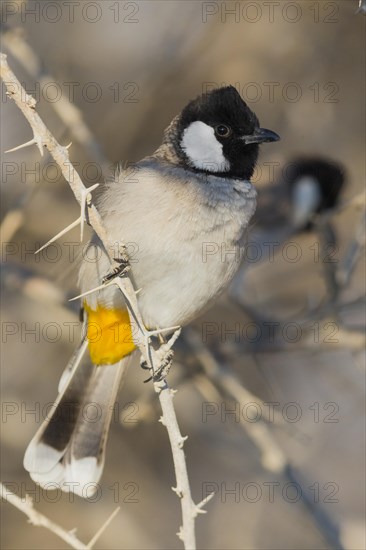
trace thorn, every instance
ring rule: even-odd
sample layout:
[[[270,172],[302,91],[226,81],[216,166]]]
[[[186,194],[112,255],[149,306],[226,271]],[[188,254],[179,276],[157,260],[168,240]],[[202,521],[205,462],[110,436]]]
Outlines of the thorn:
[[[34,254],[37,254],[44,249],[50,244],[55,241],[66,233],[71,230],[75,227],[80,224],[80,218],[78,218],[78,219],[74,221],[52,238],[49,241],[36,251],[35,250]]]
[[[160,382],[154,382],[154,388],[157,394],[158,394],[159,396],[162,391],[163,387],[161,384],[162,384],[161,380]]]
[[[70,299],[69,300],[69,301],[73,301],[90,294],[106,287],[112,284],[114,284],[114,281],[110,281],[110,282],[101,285],[83,293]]]
[[[142,290],[142,288],[139,288],[139,289],[135,291],[135,295],[139,294]]]
[[[201,509],[215,496],[215,492],[212,492],[199,503],[195,506],[195,510],[196,514],[208,513],[206,512],[208,511]]]
[[[72,143],[71,141],[66,147],[65,145],[65,149],[67,149],[67,150],[71,147]]]
[[[89,188],[83,188],[81,192],[81,203],[80,208],[81,206],[80,223],[80,240],[82,243],[83,237],[84,228],[85,216],[86,204],[90,202],[91,198],[91,192],[99,186],[99,183],[93,185]]]
[[[122,507],[118,506],[107,519],[101,527],[87,545],[87,547],[91,549],[100,537],[105,530],[116,516],[119,512],[121,508]]]
[[[184,437],[182,436],[178,444],[178,446],[181,450],[183,447],[185,442],[188,438],[188,436],[184,436]]]
[[[159,334],[163,334],[167,332],[182,330],[180,326],[172,326],[174,327],[169,327],[156,330],[148,332],[149,336],[149,337],[154,336],[158,336]]]
[[[174,344],[178,338],[181,332],[181,327],[177,328],[173,335],[171,337],[166,344],[167,348],[167,349],[171,349]]]
[[[90,202],[91,200],[91,195],[92,191],[93,191],[97,188],[98,188],[100,184],[98,183],[95,184],[86,189],[87,193],[87,202]]]
[[[215,492],[213,492],[208,495],[200,502],[196,505],[195,506],[195,516],[194,516],[195,518],[197,514],[202,514],[207,513],[207,511],[202,509],[215,495]]]
[[[174,389],[170,388],[170,392],[172,396],[175,396],[176,393],[178,393],[178,389]]]
[[[166,425],[164,420],[163,416],[160,416],[159,420],[158,421],[164,426]]]
[[[33,139],[25,143],[15,147],[4,152],[7,153],[14,152],[23,148],[25,148],[34,144],[38,144],[37,140],[34,137]]]
[[[171,487],[172,491],[177,494],[179,498],[183,498],[183,491],[177,487]]]
[[[182,532],[182,527],[180,527],[179,531],[176,533],[179,539],[183,541],[184,541],[183,530]]]
[[[24,501],[26,504],[28,506],[32,508],[34,503],[33,502],[33,498],[27,493],[26,493]]]

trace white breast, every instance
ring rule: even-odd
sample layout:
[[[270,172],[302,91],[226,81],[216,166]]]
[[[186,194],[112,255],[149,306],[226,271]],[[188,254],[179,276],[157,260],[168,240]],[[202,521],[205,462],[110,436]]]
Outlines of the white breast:
[[[116,242],[122,237],[126,243],[131,243],[135,253],[131,259],[132,273],[136,287],[141,289],[138,295],[139,305],[146,327],[163,327],[186,324],[225,288],[237,270],[244,242],[244,233],[255,208],[255,189],[247,182],[225,180],[213,176],[188,179],[186,171],[175,168],[165,173],[145,168],[137,174],[136,183],[114,183],[105,195],[100,209],[109,233]],[[110,287],[99,294],[98,299],[108,306],[120,301],[120,294]],[[96,266],[88,265],[83,269],[96,271]]]

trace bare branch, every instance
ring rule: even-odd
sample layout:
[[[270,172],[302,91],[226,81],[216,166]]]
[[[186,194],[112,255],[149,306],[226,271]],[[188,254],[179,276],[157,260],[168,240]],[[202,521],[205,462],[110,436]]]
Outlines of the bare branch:
[[[214,381],[218,386],[239,403],[243,404],[248,403],[259,403],[262,405],[261,410],[266,412],[266,408],[259,398],[250,393],[240,382],[231,371],[222,368],[210,351],[203,344],[197,333],[191,329],[185,330],[185,338],[195,353],[202,365],[209,379]],[[261,460],[263,467],[270,471],[278,473],[283,471],[287,463],[286,458],[274,439],[266,423],[261,420],[251,423],[244,420],[240,414],[241,424],[247,435],[259,449],[261,453]],[[276,419],[279,424],[282,423],[281,417],[276,414]]]
[[[356,227],[355,234],[350,243],[346,251],[344,259],[337,273],[337,282],[340,287],[343,288],[349,284],[352,275],[362,251],[365,246],[365,237],[366,217],[365,213],[363,213]]]
[[[76,105],[72,104],[63,93],[59,100],[51,103],[51,105],[61,120],[69,130],[72,138],[82,146],[89,158],[98,163],[102,170],[109,169],[109,164],[99,145],[85,121],[81,112]],[[49,83],[56,82],[51,74],[47,72],[34,51],[24,38],[24,29],[20,28],[8,29],[3,35],[3,44],[14,57],[35,81],[39,82],[41,87],[45,88]]]
[[[27,494],[25,498],[20,498],[0,482],[0,489],[1,497],[26,515],[32,525],[43,527],[52,532],[68,544],[73,548],[79,550],[85,550],[90,547],[86,545],[75,536],[75,530],[69,531],[66,530],[61,527],[36,510],[35,509],[31,497]]]
[[[181,435],[177,421],[173,403],[174,392],[169,388],[164,380],[160,382],[155,382],[154,386],[155,390],[158,394],[163,414],[161,421],[166,428],[168,432],[172,452],[176,478],[176,486],[172,489],[179,497],[181,501],[183,524],[178,535],[184,543],[186,549],[196,549],[195,534],[195,528],[196,506],[193,501],[191,495],[186,463],[183,448],[186,438]]]
[[[27,493],[23,499],[13,493],[9,488],[0,483],[0,494],[3,499],[11,504],[22,512],[28,517],[31,525],[43,527],[47,529],[63,540],[73,548],[80,550],[84,550],[91,549],[120,510],[120,506],[115,510],[103,524],[87,545],[86,545],[75,536],[76,528],[68,531],[63,528],[49,519],[41,513],[35,510],[32,499]]]

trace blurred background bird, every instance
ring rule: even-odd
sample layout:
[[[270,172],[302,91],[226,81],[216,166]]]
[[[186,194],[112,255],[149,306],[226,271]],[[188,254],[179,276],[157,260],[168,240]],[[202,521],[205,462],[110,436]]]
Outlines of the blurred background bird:
[[[255,215],[253,232],[262,230],[275,231],[286,225],[290,232],[296,233],[315,229],[314,223],[316,216],[328,212],[339,204],[346,183],[345,168],[336,161],[321,157],[312,157],[306,158],[295,158],[286,163],[277,182],[260,187],[258,199],[258,207]]]
[[[256,269],[262,262],[266,262],[269,269],[276,253],[280,252],[286,242],[290,243],[303,234],[312,233],[320,240],[323,251],[328,252],[332,249],[336,250],[338,246],[337,235],[330,214],[339,204],[346,185],[345,168],[337,162],[317,156],[307,158],[301,157],[293,159],[285,165],[280,177],[276,182],[260,187],[258,195],[258,207],[255,214],[249,239],[249,247],[254,247],[257,260],[250,263],[245,261],[231,288],[231,295],[244,305],[245,297],[251,294],[246,285],[248,271]],[[336,263],[330,262],[331,278],[335,278]],[[333,285],[327,290],[331,293],[331,298],[335,298]],[[331,218],[324,220],[326,214]]]

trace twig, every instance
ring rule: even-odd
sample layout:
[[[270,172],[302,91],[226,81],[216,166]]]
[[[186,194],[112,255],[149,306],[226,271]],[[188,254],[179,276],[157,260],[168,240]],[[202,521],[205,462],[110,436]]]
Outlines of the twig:
[[[339,322],[339,310],[348,304],[340,304],[340,296],[350,282],[353,273],[361,254],[362,250],[365,246],[365,230],[366,224],[365,201],[365,193],[360,193],[350,200],[342,204],[339,209],[352,207],[356,210],[363,209],[355,230],[355,234],[351,239],[340,264],[329,262],[324,262],[324,273],[329,297],[315,308],[307,312],[304,321],[312,319],[317,319],[332,316],[332,320]],[[323,258],[329,252],[328,247],[332,244],[337,244],[336,236],[329,220],[329,215],[326,213],[319,216],[315,219],[316,226],[319,233],[321,244]],[[354,332],[355,339],[350,340],[358,346],[359,339],[356,331],[344,329],[344,333],[350,332]]]
[[[246,403],[256,403],[262,405],[261,409],[265,414],[266,409],[265,404],[250,392],[235,378],[234,374],[221,366],[212,354],[202,342],[197,333],[192,329],[186,329],[184,334],[185,338],[201,363],[209,379],[213,381],[235,400],[242,405]],[[274,439],[266,423],[260,418],[257,422],[245,422],[240,414],[240,422],[247,435],[253,442],[261,452],[261,462],[264,468],[270,471],[278,473],[283,471],[287,463],[286,458]],[[273,411],[277,421],[281,422],[280,417]]]
[[[341,288],[344,288],[349,283],[355,267],[360,256],[362,250],[365,246],[365,237],[366,217],[365,213],[363,213],[356,228],[355,235],[352,239],[345,254],[344,259],[337,273],[336,281]]]
[[[340,529],[336,522],[332,518],[325,506],[319,506],[315,499],[311,497],[305,487],[302,479],[296,474],[296,470],[289,464],[286,469],[286,477],[290,483],[294,483],[301,488],[300,499],[308,511],[313,521],[330,546],[334,550],[346,550],[342,543]]]
[[[74,529],[67,531],[49,519],[41,513],[35,510],[32,499],[27,493],[23,499],[13,493],[9,488],[0,483],[0,496],[7,502],[8,502],[25,514],[29,519],[30,523],[35,526],[44,527],[59,537],[72,547],[78,550],[90,550],[94,545],[111,522],[120,510],[120,506],[115,510],[103,524],[87,545],[86,545],[75,536],[76,529]]]
[[[336,262],[329,261],[324,261],[324,274],[328,295],[328,299],[329,305],[333,306],[335,317],[336,315],[336,305],[339,295],[340,289],[336,279],[337,270],[337,266]],[[321,251],[321,257],[326,259],[326,256],[329,252],[329,248],[332,247],[336,250],[337,242],[337,238],[332,225],[327,219],[320,218],[316,225],[319,236]]]
[[[69,160],[68,148],[61,146],[47,128],[35,110],[36,100],[26,93],[9,67],[4,54],[0,54],[1,64],[1,76],[6,86],[8,95],[13,99],[28,121],[33,131],[33,138],[41,153],[45,146],[60,168],[66,180],[69,184],[80,206],[89,194],[80,177]],[[167,429],[172,449],[177,485],[181,499],[183,522],[179,535],[186,549],[195,550],[194,520],[198,510],[193,504],[182,445],[184,440],[180,433],[173,405],[171,392],[165,380],[153,383],[155,390],[158,394],[163,413],[163,422]],[[167,330],[149,332],[144,326],[138,307],[135,290],[129,277],[125,273],[125,277],[117,277],[113,280],[123,293],[130,318],[131,324],[135,323],[137,329],[135,342],[152,373],[158,372],[165,360],[180,331],[176,330],[170,340],[156,351],[151,344],[151,337]],[[114,248],[104,227],[100,215],[90,199],[87,204],[87,219],[104,246],[110,260],[112,269],[118,266],[113,253]]]
[[[82,112],[63,94],[58,100],[50,104],[69,131],[72,139],[76,141],[83,147],[89,158],[96,162],[103,171],[109,168],[109,164],[98,143],[84,120]],[[3,44],[34,80],[39,83],[41,89],[45,89],[49,83],[54,83],[55,79],[42,65],[37,55],[24,38],[24,29],[20,28],[12,28],[7,30],[3,35]]]
[[[184,543],[186,549],[196,549],[195,534],[195,518],[201,511],[193,502],[191,495],[186,463],[183,447],[187,437],[183,437],[180,432],[176,417],[173,403],[173,399],[175,392],[168,387],[165,381],[154,383],[155,390],[158,394],[163,414],[160,421],[166,428],[168,432],[173,457],[176,479],[176,486],[171,488],[181,500],[181,504],[183,523],[178,533],[178,536]]]
[[[12,237],[18,230],[22,225],[24,221],[24,213],[21,208],[15,207],[5,215],[1,223],[0,228],[1,241],[4,243],[9,243]]]
[[[117,507],[107,519],[100,528],[97,532],[88,543],[87,547],[91,549],[95,544],[102,534],[117,515],[121,508]]]
[[[66,96],[62,95],[58,101],[50,104],[69,131],[72,138],[82,146],[88,157],[97,163],[103,172],[109,170],[110,164],[104,154],[100,146],[87,125],[84,120],[81,111]],[[2,35],[4,45],[10,52],[13,56],[43,89],[51,82],[55,82],[51,74],[47,73],[41,63],[37,55],[24,38],[24,29],[20,28],[12,28],[6,30]],[[20,206],[30,201],[34,193],[34,189],[28,187],[24,198],[15,201],[15,205],[8,211],[1,224],[0,228],[3,242],[8,242],[23,224],[24,220],[24,213]],[[6,152],[11,152],[20,148],[14,147]]]
[[[26,515],[32,525],[43,527],[52,532],[72,547],[78,550],[86,550],[90,547],[86,545],[75,536],[75,530],[67,531],[36,510],[34,508],[33,502],[30,496],[26,494],[25,498],[20,498],[0,482],[0,490],[1,496],[5,501],[10,503]]]
[[[356,12],[356,14],[361,13],[364,15],[366,15],[366,0],[359,0],[359,6]]]

